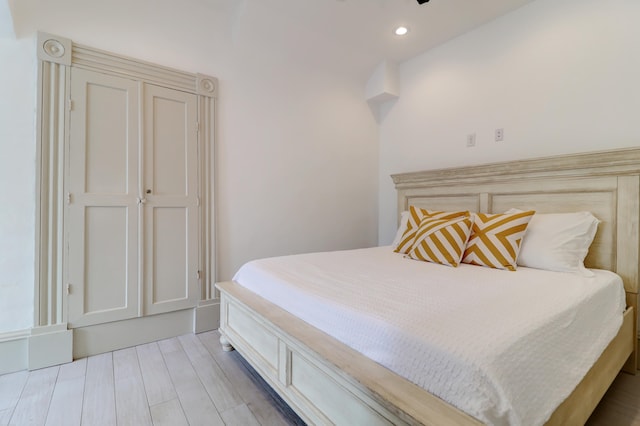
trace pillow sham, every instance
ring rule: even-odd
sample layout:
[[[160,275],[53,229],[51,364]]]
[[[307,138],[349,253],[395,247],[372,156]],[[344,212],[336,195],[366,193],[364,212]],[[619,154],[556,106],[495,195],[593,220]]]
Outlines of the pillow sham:
[[[405,231],[406,231],[409,218],[409,211],[402,211],[401,214],[400,220],[400,224],[396,233],[396,235],[391,245],[394,249],[395,250],[400,242]]]
[[[516,270],[517,260],[521,243],[527,229],[527,226],[535,212],[530,211],[505,214],[492,214],[476,213],[470,237],[461,262],[465,263],[512,271]]]
[[[534,268],[562,272],[577,272],[585,276],[595,275],[584,266],[584,260],[594,239],[600,221],[589,212],[582,212],[568,213],[534,214],[528,226],[526,236],[522,243],[517,263],[519,265]],[[516,209],[510,209],[507,213],[521,211]]]
[[[413,259],[457,267],[461,259],[471,232],[472,220],[469,216],[461,216],[453,219],[441,219],[426,217],[421,221],[416,233],[413,245],[407,256]]]
[[[410,206],[409,211],[409,215],[407,223],[407,227],[402,236],[394,251],[399,253],[408,254],[412,247],[416,234],[416,232],[422,220],[426,217],[438,219],[452,219],[458,217],[468,216],[471,214],[467,211],[453,212],[431,211],[413,206]]]

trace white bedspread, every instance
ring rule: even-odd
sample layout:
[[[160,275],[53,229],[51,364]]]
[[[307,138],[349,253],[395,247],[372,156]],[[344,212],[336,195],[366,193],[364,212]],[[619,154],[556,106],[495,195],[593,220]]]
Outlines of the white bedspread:
[[[234,276],[235,281],[487,424],[532,426],[543,424],[578,383],[619,330],[625,305],[625,297],[621,278],[612,272],[595,270],[595,277],[522,268],[512,272],[462,264],[457,269],[408,259],[386,247],[311,254],[264,259],[247,263]]]

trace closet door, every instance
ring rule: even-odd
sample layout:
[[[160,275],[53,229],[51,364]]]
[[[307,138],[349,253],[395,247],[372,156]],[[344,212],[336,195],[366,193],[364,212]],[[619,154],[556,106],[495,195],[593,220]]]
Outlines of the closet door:
[[[196,306],[198,298],[198,217],[199,205],[198,190],[197,95],[147,84],[144,88],[144,140],[143,153],[144,204],[144,247],[142,252],[144,269],[144,314],[153,314]]]
[[[65,220],[68,256],[66,264],[69,287],[68,302],[68,318],[71,328],[135,317],[139,311],[138,285],[139,181],[139,106],[138,101],[139,83],[130,80],[71,67],[71,88],[70,135],[68,151],[67,215]]]

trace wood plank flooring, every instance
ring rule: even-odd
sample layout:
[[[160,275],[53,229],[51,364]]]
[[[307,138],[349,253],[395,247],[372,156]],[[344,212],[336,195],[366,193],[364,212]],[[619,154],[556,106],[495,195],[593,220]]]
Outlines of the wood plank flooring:
[[[23,371],[0,376],[0,425],[62,425],[66,426],[83,425],[166,425],[170,426],[191,425],[261,426],[298,425],[304,424],[246,363],[237,352],[224,353],[221,349],[216,331],[193,335],[188,335],[82,359],[68,364],[29,372]],[[640,374],[635,376],[620,374],[588,422],[588,426],[640,426]]]
[[[257,375],[236,352],[224,353],[221,348],[217,331],[195,335],[188,335],[81,359],[71,363],[29,372],[23,371],[0,376],[0,425],[92,426],[193,425],[261,426],[272,425],[304,425],[295,414]]]

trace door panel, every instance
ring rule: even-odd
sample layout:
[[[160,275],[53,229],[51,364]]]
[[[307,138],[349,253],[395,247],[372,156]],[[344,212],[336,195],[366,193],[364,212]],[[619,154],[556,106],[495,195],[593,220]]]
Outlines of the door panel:
[[[127,302],[127,295],[125,290],[129,286],[112,285],[112,283],[127,283],[127,207],[85,207],[85,237],[84,244],[86,257],[85,272],[84,304],[87,312],[105,312],[109,310],[126,308]]]
[[[145,267],[144,282],[145,301],[144,314],[153,314],[196,306],[198,298],[198,190],[197,99],[195,95],[151,85],[145,85],[144,146],[144,185],[146,202],[144,206],[144,263]]]
[[[139,153],[138,82],[71,67],[71,94],[73,106],[70,116],[70,128],[67,197],[68,206],[66,219],[68,256],[67,261],[67,279],[71,286],[68,297],[69,323],[71,327],[76,327],[135,317],[139,313],[138,292],[138,238],[139,208],[137,200],[139,189]]]
[[[153,121],[153,127],[152,138],[148,147],[153,153],[153,157],[148,159],[147,166],[152,173],[154,195],[188,196],[188,176],[187,171],[189,155],[189,143],[195,141],[190,138],[189,132],[196,125],[196,121],[188,122],[195,119],[195,115],[189,116],[189,110],[184,99],[170,99],[156,94],[158,88],[153,87],[147,90],[151,92],[152,109],[153,115],[149,114],[148,118]]]
[[[87,81],[86,88],[86,137],[85,141],[86,157],[85,169],[86,173],[86,185],[85,192],[89,194],[120,194],[127,193],[129,173],[128,160],[129,137],[128,128],[130,121],[127,115],[127,109],[120,108],[128,105],[128,91],[117,87],[109,87]]]
[[[153,304],[171,301],[175,301],[188,298],[189,294],[187,285],[189,281],[188,276],[189,269],[188,260],[185,256],[187,252],[188,218],[188,209],[176,207],[153,207],[154,217],[154,235],[155,239],[153,265]]]

